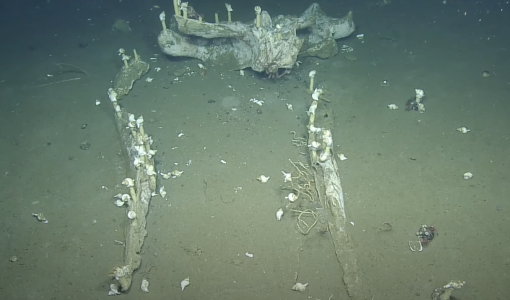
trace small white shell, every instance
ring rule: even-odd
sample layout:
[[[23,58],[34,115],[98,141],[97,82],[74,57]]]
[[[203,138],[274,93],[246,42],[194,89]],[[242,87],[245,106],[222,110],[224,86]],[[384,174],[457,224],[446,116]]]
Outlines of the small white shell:
[[[146,171],[147,175],[152,176],[158,175],[157,174],[154,169],[154,166],[152,165],[146,165]]]
[[[128,219],[133,220],[136,218],[136,213],[133,211],[128,211],[127,215]]]
[[[277,221],[280,221],[284,213],[282,209],[280,208],[276,213],[276,217]]]
[[[467,172],[463,174],[463,178],[465,179],[469,179],[473,178],[474,175],[470,172]]]
[[[159,190],[159,193],[162,198],[165,198],[167,194],[167,193],[164,186],[161,186]]]
[[[423,103],[417,103],[418,107],[418,111],[421,113],[425,112],[426,111],[425,107]]]
[[[144,80],[149,83],[153,81],[153,78],[149,77]]]
[[[333,140],[331,136],[329,136],[323,135],[323,142],[326,146],[331,147],[332,147],[333,143]]]
[[[398,109],[398,106],[395,104],[390,104],[386,106],[391,110],[395,110]]]
[[[117,285],[112,283],[111,285],[110,283],[109,289],[110,287],[110,291],[108,293],[109,296],[116,295],[120,295],[120,292],[118,291],[118,287]]]
[[[139,168],[144,164],[143,160],[139,157],[135,157],[134,162],[133,160],[133,164],[137,169]]]
[[[183,171],[175,170],[170,173],[168,174],[170,174],[172,178],[176,178],[180,177],[183,173]]]
[[[183,291],[185,288],[186,287],[191,284],[190,283],[189,277],[185,278],[185,279],[181,281],[180,286],[181,284],[181,290]]]
[[[339,154],[338,157],[341,161],[347,160],[347,157],[343,154]]]
[[[286,103],[287,109],[291,111],[293,111],[293,105],[292,104]]]
[[[131,198],[132,197],[128,194],[122,194],[120,197],[121,200],[125,202],[129,201]]]
[[[142,145],[135,145],[134,148],[136,151],[138,155],[139,156],[141,157],[147,155],[147,153],[144,146]]]
[[[292,290],[296,291],[300,291],[301,292],[305,291],[308,284],[308,283],[303,284],[301,283],[296,283],[292,288]]]
[[[287,199],[291,202],[293,202],[298,199],[298,196],[297,195],[293,193],[289,193],[288,196],[284,197]]]
[[[465,127],[460,127],[455,130],[464,134],[470,132],[470,129],[469,129]]]
[[[261,175],[258,178],[257,176],[257,180],[263,183],[269,182],[267,181],[271,178],[269,176]]]
[[[138,128],[143,125],[144,121],[144,120],[143,116],[141,116],[136,120],[136,124]]]
[[[245,71],[241,69],[239,72],[240,74],[240,76],[244,76],[245,75]]]
[[[109,88],[108,90],[108,94],[110,101],[115,102],[117,101],[117,96],[118,96],[116,92],[113,88]]]
[[[250,258],[253,258],[254,256],[254,254],[247,252],[246,251],[245,256],[246,256]]]
[[[146,279],[142,279],[141,286],[141,290],[148,293],[149,291],[148,289],[149,285],[149,281]]]
[[[420,98],[420,99],[424,97],[424,91],[421,89],[415,89],[416,97],[416,98]]]
[[[314,125],[310,125],[306,126],[308,127],[310,133],[318,133],[322,131],[322,128],[315,127]]]
[[[313,100],[318,101],[320,96],[323,92],[323,90],[322,89],[318,89],[316,88],[312,94],[312,98]]]
[[[322,151],[319,157],[319,159],[321,162],[325,162],[325,161],[330,159],[331,155],[330,156],[330,151],[328,150],[324,150],[326,151]]]
[[[143,145],[136,145],[138,146],[134,146],[134,147],[137,152],[138,156],[143,156],[147,155],[147,151],[146,153],[145,148]],[[136,158],[135,159],[136,161]]]
[[[152,149],[147,152],[149,158],[150,158],[156,154],[158,150],[154,150]]]
[[[122,184],[126,186],[127,187],[133,187],[134,185],[134,180],[131,178],[125,178],[122,182]]]
[[[320,143],[316,141],[312,141],[310,145],[308,145],[308,147],[315,151],[316,150],[320,147]]]
[[[48,224],[48,221],[43,214],[44,213],[32,213],[32,216],[36,217],[38,221],[39,221],[46,224],[47,222]]]
[[[286,173],[283,171],[281,171],[284,177],[284,182],[292,182],[292,177],[291,173]]]
[[[118,207],[122,207],[125,203],[125,202],[119,199],[118,199],[113,203]]]

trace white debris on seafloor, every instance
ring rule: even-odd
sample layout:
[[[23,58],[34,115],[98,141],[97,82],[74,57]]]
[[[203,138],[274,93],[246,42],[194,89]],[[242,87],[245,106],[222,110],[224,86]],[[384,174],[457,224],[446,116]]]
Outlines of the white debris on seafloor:
[[[264,102],[263,100],[258,100],[255,98],[250,99],[249,101],[254,103],[260,106],[261,106],[265,103]]]

